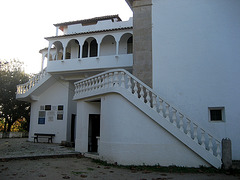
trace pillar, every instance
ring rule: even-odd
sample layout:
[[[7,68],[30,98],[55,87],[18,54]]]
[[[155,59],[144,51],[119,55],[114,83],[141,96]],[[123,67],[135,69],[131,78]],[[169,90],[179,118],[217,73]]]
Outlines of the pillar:
[[[135,0],[132,7],[133,11],[133,65],[133,75],[140,79],[142,81],[149,86],[152,87],[152,0]]]
[[[223,168],[226,169],[230,169],[232,166],[232,153],[231,144],[231,140],[227,138],[226,139],[222,139],[222,158]]]

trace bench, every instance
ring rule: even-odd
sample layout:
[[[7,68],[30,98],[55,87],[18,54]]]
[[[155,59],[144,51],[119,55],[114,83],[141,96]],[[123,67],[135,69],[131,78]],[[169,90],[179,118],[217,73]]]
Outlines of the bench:
[[[36,139],[37,144],[38,142],[38,138],[48,138],[48,143],[51,142],[52,144],[52,139],[55,135],[56,134],[52,134],[40,133],[34,133],[34,144]]]

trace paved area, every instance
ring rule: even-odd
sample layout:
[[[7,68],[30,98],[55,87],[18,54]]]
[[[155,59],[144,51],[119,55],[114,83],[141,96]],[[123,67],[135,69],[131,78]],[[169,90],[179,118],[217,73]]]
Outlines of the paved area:
[[[27,139],[0,139],[0,180],[17,179],[32,180],[39,179],[43,180],[64,179],[70,179],[72,180],[83,179],[118,180],[168,180],[172,179],[177,180],[240,180],[240,175],[233,175],[210,173],[204,173],[200,171],[197,173],[170,173],[158,172],[151,170],[139,170],[135,168],[130,168],[114,166],[109,166],[103,163],[97,163],[92,161],[91,159],[80,156],[70,157],[66,157],[75,153],[73,148],[69,148],[63,147],[58,144],[38,143],[27,142]],[[35,158],[38,156],[40,157],[47,156],[47,158]],[[36,157],[31,159],[31,156]],[[63,158],[56,157],[56,155]]]
[[[46,143],[37,143],[29,142],[28,143],[27,138],[11,138],[7,139],[0,139],[0,159],[5,158],[11,158],[30,157],[44,156],[63,155],[75,154],[74,148],[70,148],[62,146],[58,144]]]

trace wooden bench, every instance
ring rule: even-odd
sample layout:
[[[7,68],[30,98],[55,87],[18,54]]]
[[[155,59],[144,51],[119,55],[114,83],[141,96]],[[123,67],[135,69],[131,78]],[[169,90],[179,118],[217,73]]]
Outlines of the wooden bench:
[[[56,135],[54,134],[40,133],[34,133],[34,144],[36,139],[36,142],[38,142],[38,138],[48,138],[48,143],[51,142],[52,144],[52,138]]]

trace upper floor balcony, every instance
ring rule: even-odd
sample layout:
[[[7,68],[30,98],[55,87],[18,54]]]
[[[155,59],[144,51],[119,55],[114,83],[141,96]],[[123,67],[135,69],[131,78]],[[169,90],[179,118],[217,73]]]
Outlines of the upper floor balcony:
[[[121,22],[115,20],[103,20],[100,18],[102,21],[92,25],[84,26],[81,23],[86,22],[86,20],[78,24],[73,25],[79,28],[77,33],[69,33],[59,36],[60,35],[45,38],[49,41],[49,47],[39,51],[42,53],[42,69],[46,68],[46,72],[51,73],[58,73],[79,71],[98,70],[105,70],[115,68],[132,68],[133,62],[133,58],[132,54],[133,50],[132,19],[129,19],[129,21]],[[119,24],[117,23],[121,23],[121,27]]]

